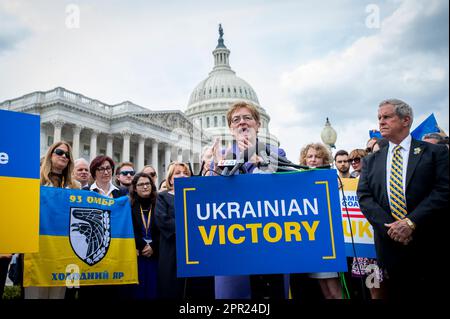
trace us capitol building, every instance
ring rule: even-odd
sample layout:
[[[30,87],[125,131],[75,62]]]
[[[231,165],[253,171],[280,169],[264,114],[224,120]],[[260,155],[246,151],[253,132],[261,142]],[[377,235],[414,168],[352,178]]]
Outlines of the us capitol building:
[[[115,162],[132,161],[138,171],[147,163],[157,167],[158,176],[164,176],[166,168],[172,160],[191,162],[196,173],[199,169],[201,152],[203,147],[211,144],[216,137],[220,138],[224,147],[231,139],[226,118],[226,113],[230,105],[237,101],[246,101],[256,106],[261,114],[261,126],[258,136],[264,141],[278,146],[278,139],[269,132],[270,117],[260,105],[256,93],[248,83],[235,75],[229,64],[230,51],[224,44],[222,28],[219,24],[219,37],[217,46],[213,52],[214,66],[208,77],[197,85],[191,94],[187,108],[184,113],[178,110],[154,111],[127,101],[118,104],[110,105],[60,87],[47,91],[36,91],[20,97],[0,102],[0,109],[36,114],[40,115],[41,128],[40,133],[40,153],[42,157],[54,141],[65,140],[71,144],[75,159],[81,157],[91,161],[95,156],[102,154],[110,156]]]

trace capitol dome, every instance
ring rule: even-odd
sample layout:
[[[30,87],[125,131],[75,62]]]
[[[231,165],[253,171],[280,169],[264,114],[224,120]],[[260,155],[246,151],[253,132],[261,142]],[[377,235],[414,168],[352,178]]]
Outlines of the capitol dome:
[[[206,79],[199,83],[192,93],[189,102],[189,108],[191,108],[201,104],[203,101],[220,98],[228,98],[242,100],[247,100],[255,104],[259,104],[256,94],[250,85],[245,81],[235,75],[235,72],[231,70],[212,71]]]
[[[266,138],[270,144],[278,145],[278,139],[269,133],[268,126],[270,118],[264,109],[260,106],[258,98],[253,88],[247,82],[236,75],[229,65],[229,59],[230,51],[224,44],[222,27],[219,24],[219,36],[218,43],[215,49],[212,53],[214,57],[214,67],[206,79],[202,81],[195,87],[190,96],[189,102],[185,114],[197,125],[208,133],[212,137],[220,137],[224,147],[227,140],[231,140],[226,119],[226,115],[227,111],[232,104],[239,101],[244,101],[255,105],[259,111],[261,116],[261,126],[259,134],[260,138]]]

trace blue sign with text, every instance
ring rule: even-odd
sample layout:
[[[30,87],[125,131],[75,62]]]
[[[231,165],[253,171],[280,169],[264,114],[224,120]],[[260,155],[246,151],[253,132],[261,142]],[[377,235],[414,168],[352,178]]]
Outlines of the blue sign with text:
[[[40,140],[40,117],[36,115],[10,111],[0,110],[0,176],[24,178],[35,178],[39,179],[39,162]]]
[[[248,175],[180,178],[175,179],[175,196],[177,260],[178,277],[220,275],[231,275],[347,271],[337,180],[335,170],[315,170],[283,174],[252,174]]]

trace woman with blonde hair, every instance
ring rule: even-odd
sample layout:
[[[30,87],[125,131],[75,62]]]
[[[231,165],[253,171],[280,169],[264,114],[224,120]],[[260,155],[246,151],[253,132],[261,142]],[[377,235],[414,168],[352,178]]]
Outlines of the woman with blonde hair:
[[[324,144],[320,143],[310,143],[305,146],[301,151],[299,161],[299,165],[305,165],[311,167],[317,167],[331,164],[332,160],[332,156],[330,152]]]
[[[156,203],[155,216],[156,224],[160,231],[160,250],[158,270],[160,297],[164,299],[182,299],[185,286],[185,280],[177,278],[175,227],[175,194],[174,184],[175,178],[183,178],[191,176],[188,164],[180,162],[172,162],[167,169],[166,182],[167,190],[158,193]]]
[[[350,174],[350,178],[359,178],[360,173],[362,168],[362,158],[363,158],[369,154],[363,149],[355,149],[350,152],[350,153],[348,157],[349,162],[351,165],[353,169],[352,173]]]
[[[70,144],[64,141],[59,141],[50,146],[42,162],[40,173],[40,185],[49,187],[72,188],[79,189],[80,185],[76,181],[72,180],[72,172],[74,165]],[[66,287],[25,287],[25,299],[64,299],[66,290]],[[25,254],[25,265],[27,264],[27,260],[30,254]]]
[[[66,188],[80,188],[76,181],[72,180],[72,173],[74,165],[74,161],[72,156],[72,152],[70,144],[64,141],[59,141],[50,146],[43,160],[40,171],[40,185],[46,186]]]
[[[319,283],[322,294],[325,299],[342,299],[342,288],[339,279],[338,273],[334,272],[323,272],[321,273],[312,273],[304,275],[302,274],[291,274],[291,283],[293,290],[297,292],[298,299],[311,298],[314,292],[317,292],[317,285],[311,282],[312,279],[317,279]],[[321,143],[311,143],[303,147],[300,154],[299,164],[308,166],[314,168],[331,164],[332,160],[332,155],[326,146]],[[311,280],[305,277],[308,276]]]

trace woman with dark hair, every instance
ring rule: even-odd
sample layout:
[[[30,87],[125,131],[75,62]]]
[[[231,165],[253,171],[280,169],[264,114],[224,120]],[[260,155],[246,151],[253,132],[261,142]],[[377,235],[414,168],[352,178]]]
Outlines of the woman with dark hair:
[[[157,193],[155,185],[150,175],[143,173],[138,173],[133,178],[129,195],[132,209],[132,215],[135,239],[138,256],[138,275],[139,285],[134,287],[133,298],[140,299],[157,299],[157,274],[158,262],[159,240],[160,232],[156,225],[154,215]]]
[[[89,169],[94,182],[89,188],[89,190],[98,193],[98,194],[112,198],[116,198],[127,195],[127,190],[125,189],[117,188],[112,182],[112,173],[114,170],[115,165],[113,160],[107,156],[101,155],[94,158],[91,162]],[[129,288],[124,285],[97,285],[93,286],[86,286],[80,287],[79,294],[79,299],[111,299],[124,298],[128,292]]]
[[[112,173],[114,170],[115,165],[113,160],[109,156],[100,155],[93,159],[90,165],[90,172],[94,182],[89,189],[102,195],[110,197],[115,198],[127,195],[127,191],[128,190],[116,187],[112,182]]]

